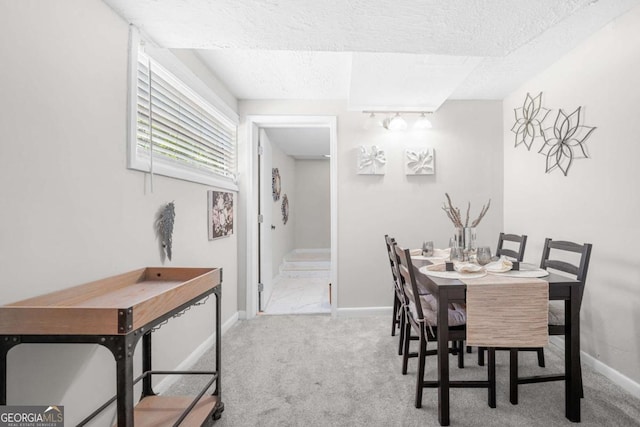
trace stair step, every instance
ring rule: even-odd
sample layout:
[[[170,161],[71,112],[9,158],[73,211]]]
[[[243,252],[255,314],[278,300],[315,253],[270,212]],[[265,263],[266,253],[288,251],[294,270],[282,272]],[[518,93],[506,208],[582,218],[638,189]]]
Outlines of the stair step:
[[[330,262],[283,262],[281,265],[281,270],[330,270]]]
[[[296,278],[297,277],[303,278],[308,277],[328,278],[330,274],[331,263],[330,258],[331,254],[329,250],[318,249],[320,250],[295,250],[285,255],[282,263],[279,268],[280,275],[284,277]]]

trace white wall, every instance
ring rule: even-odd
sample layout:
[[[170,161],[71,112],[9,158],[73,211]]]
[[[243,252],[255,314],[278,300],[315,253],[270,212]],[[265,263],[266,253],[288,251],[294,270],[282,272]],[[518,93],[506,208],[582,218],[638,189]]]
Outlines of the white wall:
[[[581,344],[584,351],[635,381],[640,383],[640,287],[640,263],[636,248],[640,238],[640,229],[637,225],[640,200],[637,188],[640,178],[637,160],[640,156],[638,108],[640,104],[640,8],[636,8],[608,25],[545,71],[529,81],[504,100],[505,216],[505,230],[529,234],[526,259],[538,262],[545,237],[589,243],[594,245],[581,313]],[[597,127],[586,143],[591,159],[575,160],[566,178],[558,171],[545,175],[545,157],[537,153],[542,143],[539,139],[529,153],[522,147],[514,148],[514,134],[508,131],[513,124],[513,109],[522,105],[527,92],[536,95],[543,91],[543,106],[554,109],[545,122],[551,127],[559,108],[571,113],[578,105],[584,109],[583,124]]]
[[[207,237],[207,186],[156,176],[152,194],[145,174],[126,169],[126,130],[128,25],[100,1],[69,0],[0,2],[0,133],[2,140],[0,144],[0,270],[2,274],[0,305],[143,267],[162,264],[153,226],[156,213],[166,202],[175,201],[174,258],[164,266],[210,266],[224,268],[222,319],[228,321],[237,311],[237,235],[211,242]],[[9,404],[64,404],[68,425],[74,425],[115,392],[115,364],[110,352],[94,346],[48,345],[22,345],[9,352],[8,398]],[[172,369],[213,333],[214,305],[210,302],[163,326],[154,340],[155,356],[154,369]]]
[[[366,116],[359,112],[347,111],[345,102],[339,101],[304,102],[300,101],[239,101],[241,125],[247,115],[293,114],[334,115],[338,118],[338,149],[333,160],[338,162],[338,308],[387,307],[391,305],[392,291],[383,238],[386,233],[394,235],[403,246],[417,247],[426,239],[434,240],[437,246],[445,246],[454,229],[441,209],[445,191],[450,193],[460,206],[471,200],[474,212],[478,212],[482,204],[492,197],[492,207],[478,229],[478,242],[494,246],[503,223],[502,210],[503,163],[502,140],[502,103],[495,101],[460,101],[448,102],[431,118],[435,128],[427,132],[392,133],[383,129],[364,131],[362,125]],[[403,160],[404,148],[416,146],[430,146],[436,149],[436,175],[409,177],[404,175]],[[359,144],[376,144],[387,151],[388,164],[386,176],[365,176],[356,174],[356,155]],[[245,128],[240,137],[247,138]],[[247,144],[242,138],[240,144]]]
[[[275,227],[271,232],[272,273],[274,277],[278,275],[280,265],[285,255],[295,249],[295,232],[297,220],[297,209],[298,203],[295,196],[296,170],[294,158],[286,154],[276,145],[272,143],[271,155],[272,163],[272,167],[279,169],[281,180],[281,196],[279,200],[274,202],[272,197],[270,204],[272,211],[272,223]],[[285,195],[287,196],[289,209],[288,221],[284,225],[282,215],[282,202]],[[269,191],[265,198],[272,193]]]
[[[331,244],[330,197],[330,162],[326,160],[303,160],[299,159],[295,161],[296,177],[295,189],[296,211],[295,236],[295,247],[299,249],[305,249],[330,248]]]

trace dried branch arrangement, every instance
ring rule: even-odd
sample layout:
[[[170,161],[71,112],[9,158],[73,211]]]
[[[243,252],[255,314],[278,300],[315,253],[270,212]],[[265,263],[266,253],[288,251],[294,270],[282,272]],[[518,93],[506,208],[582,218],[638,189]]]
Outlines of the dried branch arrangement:
[[[446,198],[446,202],[442,208],[453,223],[456,228],[471,227],[475,227],[478,225],[489,209],[491,203],[491,199],[489,199],[488,203],[482,207],[481,211],[478,217],[469,225],[470,213],[470,201],[468,203],[465,220],[463,224],[461,212],[460,209],[454,206],[450,197],[447,192],[445,194]]]

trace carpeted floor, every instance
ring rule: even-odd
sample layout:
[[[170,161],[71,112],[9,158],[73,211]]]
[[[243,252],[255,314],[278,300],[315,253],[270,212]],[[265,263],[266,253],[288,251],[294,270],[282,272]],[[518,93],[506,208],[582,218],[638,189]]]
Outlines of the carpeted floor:
[[[279,316],[260,316],[253,320],[237,322],[223,337],[222,373],[221,382],[225,410],[214,426],[437,426],[437,390],[425,388],[422,409],[414,408],[416,359],[411,360],[407,376],[401,374],[401,357],[397,355],[397,337],[390,337],[390,319],[386,316],[337,319],[321,315],[285,315]],[[497,352],[498,405],[495,410],[487,407],[487,389],[452,389],[451,394],[451,426],[550,426],[573,425],[564,416],[564,384],[560,382],[524,385],[520,387],[520,405],[510,405],[508,398],[508,356],[506,352]],[[585,397],[582,401],[582,426],[640,426],[640,401],[616,386],[607,379],[585,367],[583,371]],[[466,367],[461,370],[456,367],[455,356],[451,356],[451,379],[486,379],[486,368],[477,366],[475,353],[465,355]],[[190,377],[175,384],[168,394],[195,394],[204,382]],[[526,352],[520,355],[521,374],[525,375],[542,371],[535,362],[535,354]],[[562,363],[556,348],[545,350],[547,364],[546,373],[561,372]],[[215,355],[212,349],[198,363],[195,369],[211,369]],[[427,358],[426,377],[436,379],[436,358],[431,356]]]

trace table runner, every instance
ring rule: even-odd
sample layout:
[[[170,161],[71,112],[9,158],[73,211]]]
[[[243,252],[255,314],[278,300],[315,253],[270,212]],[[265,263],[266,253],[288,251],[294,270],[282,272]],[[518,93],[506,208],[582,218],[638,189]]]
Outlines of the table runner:
[[[545,347],[548,343],[548,299],[549,287],[548,282],[534,278],[519,278],[499,276],[490,274],[484,277],[475,279],[460,279],[467,287],[466,303],[467,317],[467,345],[471,346],[492,347]]]

